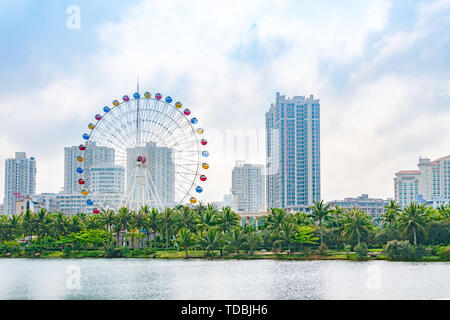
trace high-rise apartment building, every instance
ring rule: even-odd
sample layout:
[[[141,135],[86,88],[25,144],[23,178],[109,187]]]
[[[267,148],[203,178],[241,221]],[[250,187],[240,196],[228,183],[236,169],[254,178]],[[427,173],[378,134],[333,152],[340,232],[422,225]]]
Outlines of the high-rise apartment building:
[[[398,204],[403,207],[407,206],[412,202],[416,201],[419,193],[419,181],[420,171],[416,170],[405,170],[396,173],[396,177],[394,178],[395,190],[395,199]]]
[[[238,213],[243,212],[257,212],[264,211],[265,207],[265,190],[264,167],[263,165],[246,164],[242,162],[238,162],[232,171],[232,210]]]
[[[107,164],[105,165],[98,165],[94,166],[89,169],[89,174],[90,192],[96,194],[124,194],[125,188],[125,168],[121,166],[112,166]]]
[[[406,206],[415,201],[439,201],[444,203],[450,200],[450,155],[432,161],[427,158],[420,158],[418,165],[419,170],[399,171],[394,179],[395,193],[395,200],[402,206]]]
[[[78,146],[64,147],[65,154],[64,161],[65,161],[64,170],[64,194],[79,194],[81,190],[88,187],[88,185],[81,186],[77,182],[79,175],[76,170],[80,165],[76,158],[82,154],[82,151],[80,151]],[[87,175],[91,167],[99,165],[104,165],[114,166],[115,160],[115,150],[112,148],[102,146],[98,146],[93,142],[91,142],[85,152],[85,160],[83,166]]]
[[[150,202],[151,206],[159,207],[160,202],[164,206],[171,206],[175,205],[175,174],[174,149],[166,147],[159,147],[153,142],[148,142],[145,147],[127,148],[126,196],[137,201],[148,201],[149,193],[150,190]],[[137,157],[145,157],[145,162],[144,166],[147,168],[149,176],[147,177],[141,176],[145,172],[137,169]],[[141,180],[147,181],[143,186]]]
[[[34,195],[36,191],[36,162],[34,157],[27,158],[26,152],[15,152],[15,158],[6,159],[5,164],[5,182],[4,205],[4,213],[10,215],[15,214],[16,210],[16,200]]]
[[[290,99],[277,93],[275,102],[266,114],[266,160],[266,196],[268,208],[286,208],[300,210],[308,207],[321,198],[320,175],[320,100],[313,97],[295,96]]]

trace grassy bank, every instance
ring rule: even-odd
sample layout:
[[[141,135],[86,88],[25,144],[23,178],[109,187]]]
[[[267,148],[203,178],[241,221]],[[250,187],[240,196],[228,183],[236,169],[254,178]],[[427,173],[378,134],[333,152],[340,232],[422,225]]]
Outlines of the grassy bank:
[[[321,255],[316,254],[294,253],[281,253],[261,251],[256,251],[252,254],[245,252],[240,252],[240,254],[232,253],[224,253],[221,257],[219,249],[213,252],[205,255],[203,251],[197,250],[188,250],[189,259],[224,260],[258,260],[262,259],[277,260],[298,260],[302,261],[317,260],[336,260],[359,261],[356,252],[345,252],[334,250],[330,250]],[[46,259],[72,259],[95,258],[108,258],[103,250],[85,250],[81,251],[73,251],[69,253],[61,251],[45,251],[40,253],[30,254],[23,253],[25,252],[0,254],[0,258],[10,259],[21,258]],[[185,251],[169,250],[132,250],[125,254],[115,258],[119,258],[163,259],[185,259]],[[372,249],[369,253],[364,261],[379,260],[391,260],[387,256],[383,255],[380,249]],[[427,262],[450,261],[438,256],[424,256],[424,258],[407,261]]]

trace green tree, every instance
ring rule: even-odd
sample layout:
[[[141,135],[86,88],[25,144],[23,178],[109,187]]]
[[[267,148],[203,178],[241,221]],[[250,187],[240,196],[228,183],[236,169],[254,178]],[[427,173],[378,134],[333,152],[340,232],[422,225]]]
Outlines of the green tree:
[[[141,232],[144,227],[146,226],[147,216],[149,212],[149,207],[145,205],[136,213],[134,219],[135,223],[138,233],[138,248],[142,248]]]
[[[276,245],[280,245],[280,249],[282,250],[282,245],[285,244],[288,248],[288,252],[291,253],[292,251],[292,246],[291,248],[292,241],[295,235],[297,230],[296,227],[293,222],[287,220],[282,223],[282,224],[276,236],[279,240],[274,241],[273,245],[276,246]]]
[[[160,222],[160,229],[164,236],[165,242],[165,249],[168,250],[169,244],[169,239],[171,235],[173,223],[174,222],[175,214],[173,210],[169,208],[167,208],[161,213],[159,222]]]
[[[184,248],[185,252],[185,258],[187,259],[189,258],[188,254],[188,250],[190,246],[192,246],[194,242],[194,238],[192,232],[188,229],[186,227],[182,227],[178,232],[176,240],[179,246]]]
[[[124,231],[124,235],[122,243],[123,248],[127,245],[128,237],[128,230],[131,219],[131,215],[129,209],[125,207],[123,207],[119,209],[118,216],[118,224],[120,225],[120,229]]]
[[[231,208],[229,207],[224,207],[217,217],[217,225],[219,229],[220,230],[224,233],[226,233],[239,224],[239,217],[236,213],[232,212]]]
[[[236,254],[239,254],[241,249],[246,242],[245,232],[244,231],[240,226],[236,226],[229,234],[227,238],[227,248],[231,248],[231,249],[235,250]]]
[[[208,253],[213,253],[214,250],[217,249],[221,248],[222,242],[222,233],[218,230],[214,228],[212,228],[207,231],[204,234],[203,242]]]
[[[417,246],[417,233],[424,231],[428,221],[427,220],[426,209],[424,205],[420,205],[414,202],[404,209],[399,218],[399,225],[401,230],[407,235],[411,233],[413,234],[413,238],[414,246]]]
[[[348,239],[353,239],[355,236],[357,239],[357,243],[360,244],[362,237],[367,235],[371,227],[373,227],[372,221],[370,217],[359,209],[353,209],[344,216],[342,230],[343,228],[343,235]]]
[[[253,255],[255,249],[259,247],[261,245],[262,239],[260,235],[257,231],[253,230],[246,234],[246,245],[249,249],[250,250],[250,254]]]
[[[308,226],[297,226],[296,231],[293,236],[292,241],[293,242],[300,245],[302,247],[306,245],[317,244],[319,239],[318,237],[314,235],[314,227]]]
[[[382,216],[382,222],[384,226],[386,226],[390,227],[394,226],[398,219],[399,214],[401,210],[400,211],[400,206],[393,200],[391,200],[388,205],[385,206],[385,212]]]
[[[317,201],[313,203],[315,204],[311,207],[311,218],[318,224],[320,232],[321,244],[322,246],[323,242],[323,236],[322,223],[328,219],[331,212],[330,208],[330,204],[325,205],[322,199],[321,201]]]
[[[280,229],[283,223],[290,218],[290,215],[286,213],[287,212],[283,209],[279,208],[272,208],[269,213],[266,220],[265,221],[269,230],[273,232],[278,232]]]

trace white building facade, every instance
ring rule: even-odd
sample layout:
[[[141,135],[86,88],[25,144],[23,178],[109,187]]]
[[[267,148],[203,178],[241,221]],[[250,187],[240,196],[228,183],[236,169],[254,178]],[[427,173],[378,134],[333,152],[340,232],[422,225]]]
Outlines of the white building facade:
[[[71,147],[65,147],[64,150],[65,154],[64,159],[64,194],[79,194],[81,190],[88,187],[88,185],[81,186],[77,182],[79,175],[76,170],[80,165],[76,158],[84,153],[79,150],[79,146],[73,146]],[[114,166],[115,160],[115,150],[112,148],[101,146],[97,146],[95,142],[91,142],[85,152],[85,159],[83,165],[86,174],[88,174],[91,167],[99,165],[107,166],[105,165]]]
[[[395,192],[395,199],[402,207],[407,206],[412,202],[417,202],[448,203],[450,196],[450,155],[432,161],[427,158],[420,158],[418,165],[419,170],[398,171],[394,180]]]
[[[369,214],[372,218],[376,219],[380,215],[384,214],[385,210],[385,206],[389,204],[391,199],[370,198],[368,194],[362,194],[361,196],[353,198],[349,197],[350,198],[344,198],[344,200],[337,200],[329,202],[332,207],[336,206],[336,205],[343,209],[347,209],[349,210],[354,209],[358,209]]]
[[[308,99],[303,96],[295,96],[290,99],[277,93],[275,102],[266,114],[266,176],[267,190],[266,196],[268,208],[286,208],[297,210],[308,208],[316,201],[321,199],[320,179],[321,175],[320,160],[320,101],[311,95]]]
[[[34,157],[27,158],[26,152],[15,152],[15,158],[6,159],[5,164],[5,178],[4,209],[4,214],[13,215],[16,211],[16,201],[24,198],[33,196],[36,191],[36,161]]]
[[[265,211],[265,187],[264,166],[262,165],[247,164],[242,162],[238,162],[232,171],[232,210],[238,213],[249,212],[258,212]]]
[[[124,194],[125,188],[125,169],[121,166],[101,165],[97,165],[89,168],[89,179],[90,189],[91,193],[98,194]]]

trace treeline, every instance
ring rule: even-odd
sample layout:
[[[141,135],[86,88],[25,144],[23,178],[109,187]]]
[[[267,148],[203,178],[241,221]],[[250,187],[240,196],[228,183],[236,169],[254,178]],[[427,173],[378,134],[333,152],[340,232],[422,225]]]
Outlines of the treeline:
[[[34,213],[28,210],[22,215],[0,216],[0,254],[14,255],[19,253],[39,255],[43,251],[60,250],[68,254],[74,250],[103,250],[106,256],[122,256],[131,251],[150,252],[173,249],[184,250],[187,258],[191,249],[203,252],[204,256],[235,253],[240,254],[242,250],[254,255],[254,250],[261,250],[292,253],[296,252],[324,254],[329,248],[343,251],[356,250],[359,256],[364,257],[368,248],[388,248],[392,257],[399,252],[404,252],[427,247],[427,252],[421,250],[421,255],[432,254],[433,248],[446,247],[450,242],[450,206],[445,206],[435,209],[414,203],[402,209],[393,201],[387,207],[379,223],[375,223],[369,215],[357,209],[345,210],[339,207],[330,207],[321,201],[314,204],[308,212],[289,213],[282,209],[272,209],[265,218],[259,218],[260,226],[241,226],[241,218],[228,207],[219,210],[212,205],[205,205],[201,203],[194,207],[180,206],[176,208],[162,211],[145,206],[136,212],[123,208],[116,211],[110,210],[103,210],[97,215],[80,214],[69,216],[58,213],[49,213],[44,210]],[[411,258],[407,255],[399,258]]]

